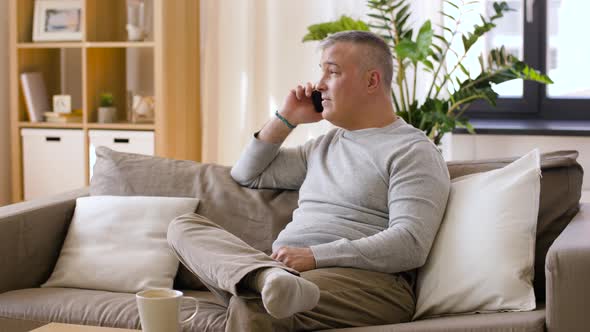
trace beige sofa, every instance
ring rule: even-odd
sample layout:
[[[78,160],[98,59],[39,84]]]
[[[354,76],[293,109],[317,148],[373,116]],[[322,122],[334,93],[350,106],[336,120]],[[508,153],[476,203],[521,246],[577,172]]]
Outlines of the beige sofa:
[[[0,332],[27,331],[51,322],[60,322],[128,328],[139,328],[139,321],[134,295],[82,289],[39,288],[49,277],[56,262],[75,208],[76,198],[88,195],[138,195],[200,197],[201,201],[197,212],[213,220],[258,249],[269,252],[272,241],[290,219],[292,210],[297,206],[298,192],[277,190],[256,190],[240,187],[229,177],[229,167],[114,152],[100,147],[97,152],[98,159],[90,187],[48,198],[15,204],[0,208]],[[576,161],[577,152],[566,151],[542,155],[541,201],[538,221],[534,284],[538,305],[535,311],[461,315],[429,319],[400,324],[346,329],[352,331],[527,331],[590,331],[590,204],[579,204],[583,170]],[[180,266],[174,286],[201,300],[198,316],[184,331],[222,331],[226,311],[197,279]],[[499,168],[509,163],[511,159],[447,163],[452,177]],[[188,304],[182,311],[187,315],[191,309]]]

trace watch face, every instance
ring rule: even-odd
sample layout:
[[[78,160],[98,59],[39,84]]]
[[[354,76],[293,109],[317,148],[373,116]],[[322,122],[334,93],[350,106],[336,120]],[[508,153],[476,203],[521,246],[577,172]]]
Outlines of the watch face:
[[[53,98],[53,111],[57,113],[70,113],[71,111],[71,96],[69,95],[54,95]]]

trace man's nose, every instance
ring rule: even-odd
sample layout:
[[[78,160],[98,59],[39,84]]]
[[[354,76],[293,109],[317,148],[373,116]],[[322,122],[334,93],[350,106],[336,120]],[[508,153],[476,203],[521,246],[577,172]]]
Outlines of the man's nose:
[[[326,90],[326,86],[323,79],[320,79],[316,84],[316,90],[320,91],[324,91]]]

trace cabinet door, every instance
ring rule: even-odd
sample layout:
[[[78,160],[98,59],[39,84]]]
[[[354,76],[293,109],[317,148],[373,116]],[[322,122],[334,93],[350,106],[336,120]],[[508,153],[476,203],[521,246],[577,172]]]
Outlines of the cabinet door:
[[[46,196],[79,188],[85,186],[84,157],[84,136],[82,130],[43,129],[21,129],[23,149],[23,158],[24,196],[25,200]]]

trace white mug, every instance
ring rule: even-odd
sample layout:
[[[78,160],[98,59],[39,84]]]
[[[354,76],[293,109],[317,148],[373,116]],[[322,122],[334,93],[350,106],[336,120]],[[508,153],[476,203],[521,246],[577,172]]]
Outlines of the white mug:
[[[198,302],[195,298],[184,296],[182,292],[170,289],[155,288],[142,291],[136,294],[136,298],[141,322],[142,331],[147,332],[175,332],[180,331],[181,324],[186,324],[194,319],[198,310]],[[188,318],[181,321],[180,316],[181,303],[183,299],[189,299],[195,301],[195,312]]]

